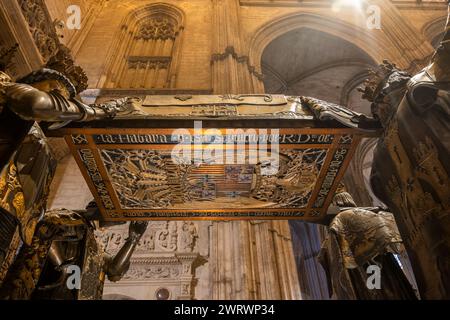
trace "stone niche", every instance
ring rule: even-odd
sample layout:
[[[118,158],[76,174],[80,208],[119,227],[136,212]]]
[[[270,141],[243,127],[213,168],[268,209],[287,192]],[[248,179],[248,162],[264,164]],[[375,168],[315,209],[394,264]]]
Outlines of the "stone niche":
[[[109,299],[113,297],[126,297],[134,299],[151,300],[155,299],[166,300],[173,300],[182,299],[187,300],[195,298],[195,288],[198,281],[196,274],[196,269],[208,262],[208,227],[206,223],[187,221],[151,221],[148,226],[147,230],[141,239],[132,257],[129,269],[119,282],[111,282],[107,280],[104,287],[104,298]],[[101,248],[107,253],[113,255],[120,249],[128,234],[128,223],[117,226],[98,230],[96,236]]]

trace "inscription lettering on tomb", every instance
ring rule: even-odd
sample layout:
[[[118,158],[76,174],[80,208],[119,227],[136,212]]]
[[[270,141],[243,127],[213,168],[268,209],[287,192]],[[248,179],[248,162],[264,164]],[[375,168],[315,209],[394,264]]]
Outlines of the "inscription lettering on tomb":
[[[318,135],[314,134],[254,134],[244,133],[238,134],[234,133],[227,133],[219,139],[217,135],[210,135],[204,134],[200,135],[180,134],[94,134],[93,139],[96,144],[164,144],[197,143],[200,141],[203,143],[256,143],[261,142],[285,144],[329,144],[333,142],[334,136],[329,134]],[[236,130],[230,130],[230,132],[234,132]]]
[[[253,129],[249,128],[225,129],[202,129],[195,126],[190,129],[119,129],[93,129],[70,132],[71,137],[67,140],[77,152],[83,170],[89,178],[88,183],[96,199],[104,205],[100,209],[107,219],[129,220],[140,219],[222,219],[235,218],[260,219],[283,218],[319,220],[326,211],[325,205],[331,200],[332,192],[349,160],[348,153],[359,141],[352,132],[347,129],[341,133],[337,130],[317,129]],[[267,170],[276,159],[275,170]]]
[[[87,170],[87,172],[98,193],[103,205],[107,209],[114,209],[114,205],[104,182],[103,178],[98,169],[92,150],[88,149],[80,149],[79,154],[82,161]]]

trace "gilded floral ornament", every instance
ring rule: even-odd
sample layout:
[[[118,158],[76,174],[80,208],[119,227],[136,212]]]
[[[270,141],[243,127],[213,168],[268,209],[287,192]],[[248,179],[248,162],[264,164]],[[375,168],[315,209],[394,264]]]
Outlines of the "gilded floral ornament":
[[[23,192],[17,192],[14,197],[13,201],[13,205],[15,209],[16,214],[19,219],[25,214],[25,205]]]

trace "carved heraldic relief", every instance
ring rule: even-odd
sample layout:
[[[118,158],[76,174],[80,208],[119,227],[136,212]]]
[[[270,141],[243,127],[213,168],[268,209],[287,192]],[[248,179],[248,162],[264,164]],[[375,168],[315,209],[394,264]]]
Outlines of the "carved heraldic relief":
[[[362,130],[358,127],[366,117],[340,106],[305,97],[287,97],[279,95],[249,95],[195,96],[148,96],[144,99],[127,98],[95,105],[108,115],[108,128],[68,127],[63,129],[67,141],[96,199],[102,213],[106,219],[119,220],[176,218],[209,219],[250,218],[290,218],[316,220],[321,219],[361,137],[368,135],[369,129]],[[235,119],[253,119],[255,127],[230,128],[224,127],[212,128],[216,120],[230,121]],[[177,129],[163,128],[151,128],[159,119],[177,127],[176,121],[193,121],[195,126]],[[281,128],[259,129],[257,121],[278,120]],[[205,129],[195,127],[207,119],[211,124]],[[313,120],[324,122],[321,126],[309,127]],[[132,127],[133,120],[145,120],[137,127]],[[281,121],[296,121],[294,127],[287,125]]]

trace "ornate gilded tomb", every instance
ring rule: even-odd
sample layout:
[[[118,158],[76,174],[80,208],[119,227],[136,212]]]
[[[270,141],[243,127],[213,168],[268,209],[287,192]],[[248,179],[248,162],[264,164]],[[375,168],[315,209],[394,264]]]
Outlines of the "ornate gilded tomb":
[[[312,98],[263,95],[225,95],[221,96],[148,96],[144,99],[129,98],[93,105],[109,116],[105,119],[73,124],[61,130],[93,194],[103,216],[108,220],[166,219],[302,219],[319,222],[324,217],[340,180],[361,138],[374,135],[377,129],[376,121],[342,107]]]

